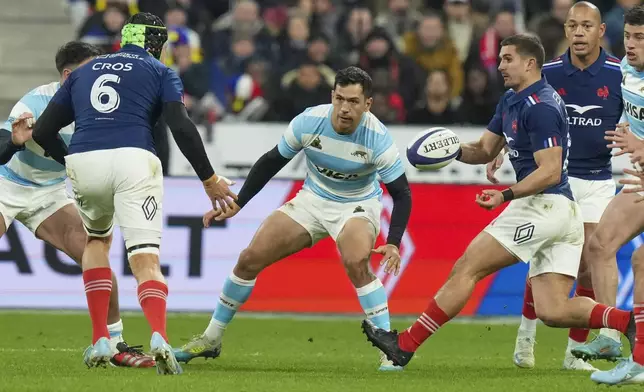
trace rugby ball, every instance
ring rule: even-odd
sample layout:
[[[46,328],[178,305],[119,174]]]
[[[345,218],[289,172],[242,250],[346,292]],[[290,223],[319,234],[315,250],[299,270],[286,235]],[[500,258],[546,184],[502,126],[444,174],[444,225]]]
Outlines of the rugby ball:
[[[419,170],[437,170],[446,166],[452,162],[456,157],[460,149],[460,141],[457,135],[449,129],[441,127],[434,127],[422,131],[413,139],[407,148],[407,157],[410,164]]]

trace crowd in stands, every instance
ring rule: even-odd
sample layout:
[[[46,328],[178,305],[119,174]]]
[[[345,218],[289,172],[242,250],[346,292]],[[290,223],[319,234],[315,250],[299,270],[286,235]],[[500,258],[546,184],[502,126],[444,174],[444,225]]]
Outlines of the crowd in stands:
[[[72,0],[70,4],[70,14],[77,30],[77,38],[99,45],[108,53],[119,49],[119,31],[130,15],[139,11],[151,12],[162,17],[169,29],[169,41],[163,61],[178,71],[184,84],[186,105],[194,119],[203,124],[213,124],[219,121],[289,121],[307,107],[329,102],[335,71],[350,65],[357,65],[369,72],[374,82],[372,111],[386,124],[459,124],[486,125],[493,114],[497,100],[504,89],[497,70],[500,40],[518,32],[533,32],[542,38],[547,58],[554,58],[566,50],[563,25],[572,0],[217,0]],[[601,10],[607,27],[603,47],[618,57],[623,56],[623,12],[642,0],[592,0]]]

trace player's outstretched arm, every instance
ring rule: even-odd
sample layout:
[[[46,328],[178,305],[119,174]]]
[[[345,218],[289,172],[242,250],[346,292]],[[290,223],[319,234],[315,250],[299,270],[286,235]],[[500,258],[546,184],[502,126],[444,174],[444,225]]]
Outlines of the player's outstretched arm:
[[[240,208],[245,206],[256,194],[260,192],[267,183],[291,160],[281,155],[277,146],[275,147],[260,157],[251,168],[247,177],[238,195],[237,203]]]
[[[480,164],[485,164],[494,160],[499,154],[505,145],[506,143],[504,137],[489,130],[485,130],[485,131],[479,140],[475,142],[463,143],[459,154],[456,159],[464,163],[475,165]]]
[[[203,142],[195,125],[190,118],[183,103],[178,101],[164,103],[163,114],[166,122],[180,150],[192,166],[201,181],[205,181],[216,175],[208,158]]]

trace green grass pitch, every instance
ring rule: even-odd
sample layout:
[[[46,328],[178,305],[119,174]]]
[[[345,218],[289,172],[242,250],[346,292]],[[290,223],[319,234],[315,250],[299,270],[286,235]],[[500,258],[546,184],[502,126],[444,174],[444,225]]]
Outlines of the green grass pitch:
[[[22,312],[2,311],[0,315],[0,391],[78,391],[99,392],[133,391],[186,392],[215,391],[238,392],[254,391],[305,392],[362,391],[366,392],[461,391],[485,392],[490,391],[587,391],[597,388],[586,373],[560,370],[568,332],[539,326],[536,349],[536,368],[531,370],[518,369],[511,363],[517,325],[478,321],[474,323],[452,323],[443,328],[425,344],[403,372],[387,373],[378,372],[378,353],[366,340],[360,329],[360,318],[332,318],[306,319],[238,317],[229,326],[224,342],[222,356],[215,360],[196,359],[183,366],[184,374],[177,376],[158,376],[154,369],[99,368],[88,370],[82,361],[83,349],[88,345],[91,335],[89,317],[86,313]],[[202,332],[209,319],[209,315],[170,314],[168,321],[168,332],[172,345],[179,346],[193,335]],[[124,314],[125,337],[130,345],[141,344],[147,349],[149,344],[149,330],[141,313]],[[401,329],[408,326],[412,319],[394,319],[393,327]],[[596,361],[594,366],[605,369],[615,365]]]

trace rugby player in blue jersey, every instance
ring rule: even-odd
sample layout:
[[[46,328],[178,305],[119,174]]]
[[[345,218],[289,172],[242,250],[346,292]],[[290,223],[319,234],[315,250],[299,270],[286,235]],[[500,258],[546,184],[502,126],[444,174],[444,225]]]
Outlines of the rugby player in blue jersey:
[[[39,118],[56,92],[74,70],[87,61],[101,53],[99,49],[85,42],[73,41],[65,44],[57,52],[55,58],[56,66],[61,80],[37,87],[26,94],[15,104],[7,120],[0,131],[0,189],[2,196],[0,203],[0,238],[4,235],[14,220],[21,222],[39,238],[66,254],[80,265],[87,238],[80,216],[73,200],[67,196],[65,167],[46,155],[41,147],[32,140],[32,129],[18,125],[20,116],[24,114],[32,116],[33,122]],[[116,277],[112,274],[112,290],[107,318],[110,345],[113,355],[110,361],[113,365],[131,367],[154,367],[154,360],[140,351],[137,347],[130,347],[123,341],[123,323],[120,317]],[[60,129],[59,135],[65,143],[69,143],[74,129],[73,124]]]
[[[584,224],[585,242],[590,238],[608,205],[615,195],[616,188],[611,169],[611,149],[607,148],[604,138],[606,130],[614,130],[623,110],[621,87],[620,61],[606,53],[600,46],[605,30],[599,9],[589,2],[578,2],[570,9],[564,26],[569,48],[564,54],[543,65],[543,73],[547,81],[560,95],[566,104],[570,130],[570,148],[568,172],[570,186],[575,200],[580,206]],[[571,328],[563,362],[563,369],[596,371],[592,365],[572,355],[572,350],[586,351],[590,357],[613,359],[621,355],[620,344],[621,335],[619,331],[603,328],[595,339],[584,347],[590,330],[583,328]],[[586,248],[582,253],[575,295],[593,298],[604,304],[615,306],[617,283],[617,268],[614,256],[605,266],[601,263],[590,264],[591,258]],[[526,284],[521,324],[518,331],[513,358],[515,365],[524,368],[533,368],[535,363],[534,350],[537,322],[529,279]],[[495,183],[493,174],[504,159],[501,154],[496,161],[487,165],[488,178]]]
[[[503,39],[501,45],[499,70],[508,90],[500,100],[495,113],[486,130],[478,141],[462,144],[458,160],[468,164],[486,164],[494,160],[507,143],[517,183],[502,191],[485,189],[475,200],[482,208],[493,209],[509,201],[508,207],[474,239],[456,263],[447,281],[431,300],[426,310],[410,328],[401,333],[385,331],[366,319],[361,325],[369,340],[380,349],[397,365],[405,366],[411,359],[418,347],[444,324],[456,316],[465,305],[478,281],[503,268],[521,261],[530,263],[529,275],[537,317],[549,326],[563,328],[578,327],[587,328],[610,327],[628,335],[634,345],[635,323],[632,313],[597,303],[586,297],[568,298],[578,271],[584,239],[582,214],[579,205],[575,201],[568,182],[569,128],[565,104],[559,95],[543,76],[544,50],[538,38],[520,34]]]
[[[118,222],[124,238],[129,262],[138,284],[138,298],[152,331],[150,354],[154,356],[158,374],[178,374],[183,371],[175,359],[166,334],[166,303],[168,289],[159,267],[159,250],[161,242],[162,220],[163,178],[161,164],[156,154],[152,128],[162,113],[179,147],[203,182],[204,189],[215,207],[217,202],[225,212],[236,196],[228,189],[227,181],[214,173],[195,125],[188,116],[183,101],[183,87],[177,74],[158,60],[168,36],[166,28],[158,17],[148,13],[138,13],[130,18],[122,30],[122,48],[117,53],[98,56],[74,71],[56,93],[34,126],[33,139],[58,162],[65,165],[88,238],[82,260],[83,276],[93,330],[92,344],[85,350],[84,361],[90,367],[102,365],[110,358],[109,335],[106,326],[107,308],[111,291],[111,271],[108,258],[114,221]],[[58,137],[58,131],[74,121],[75,129],[68,148]]]

